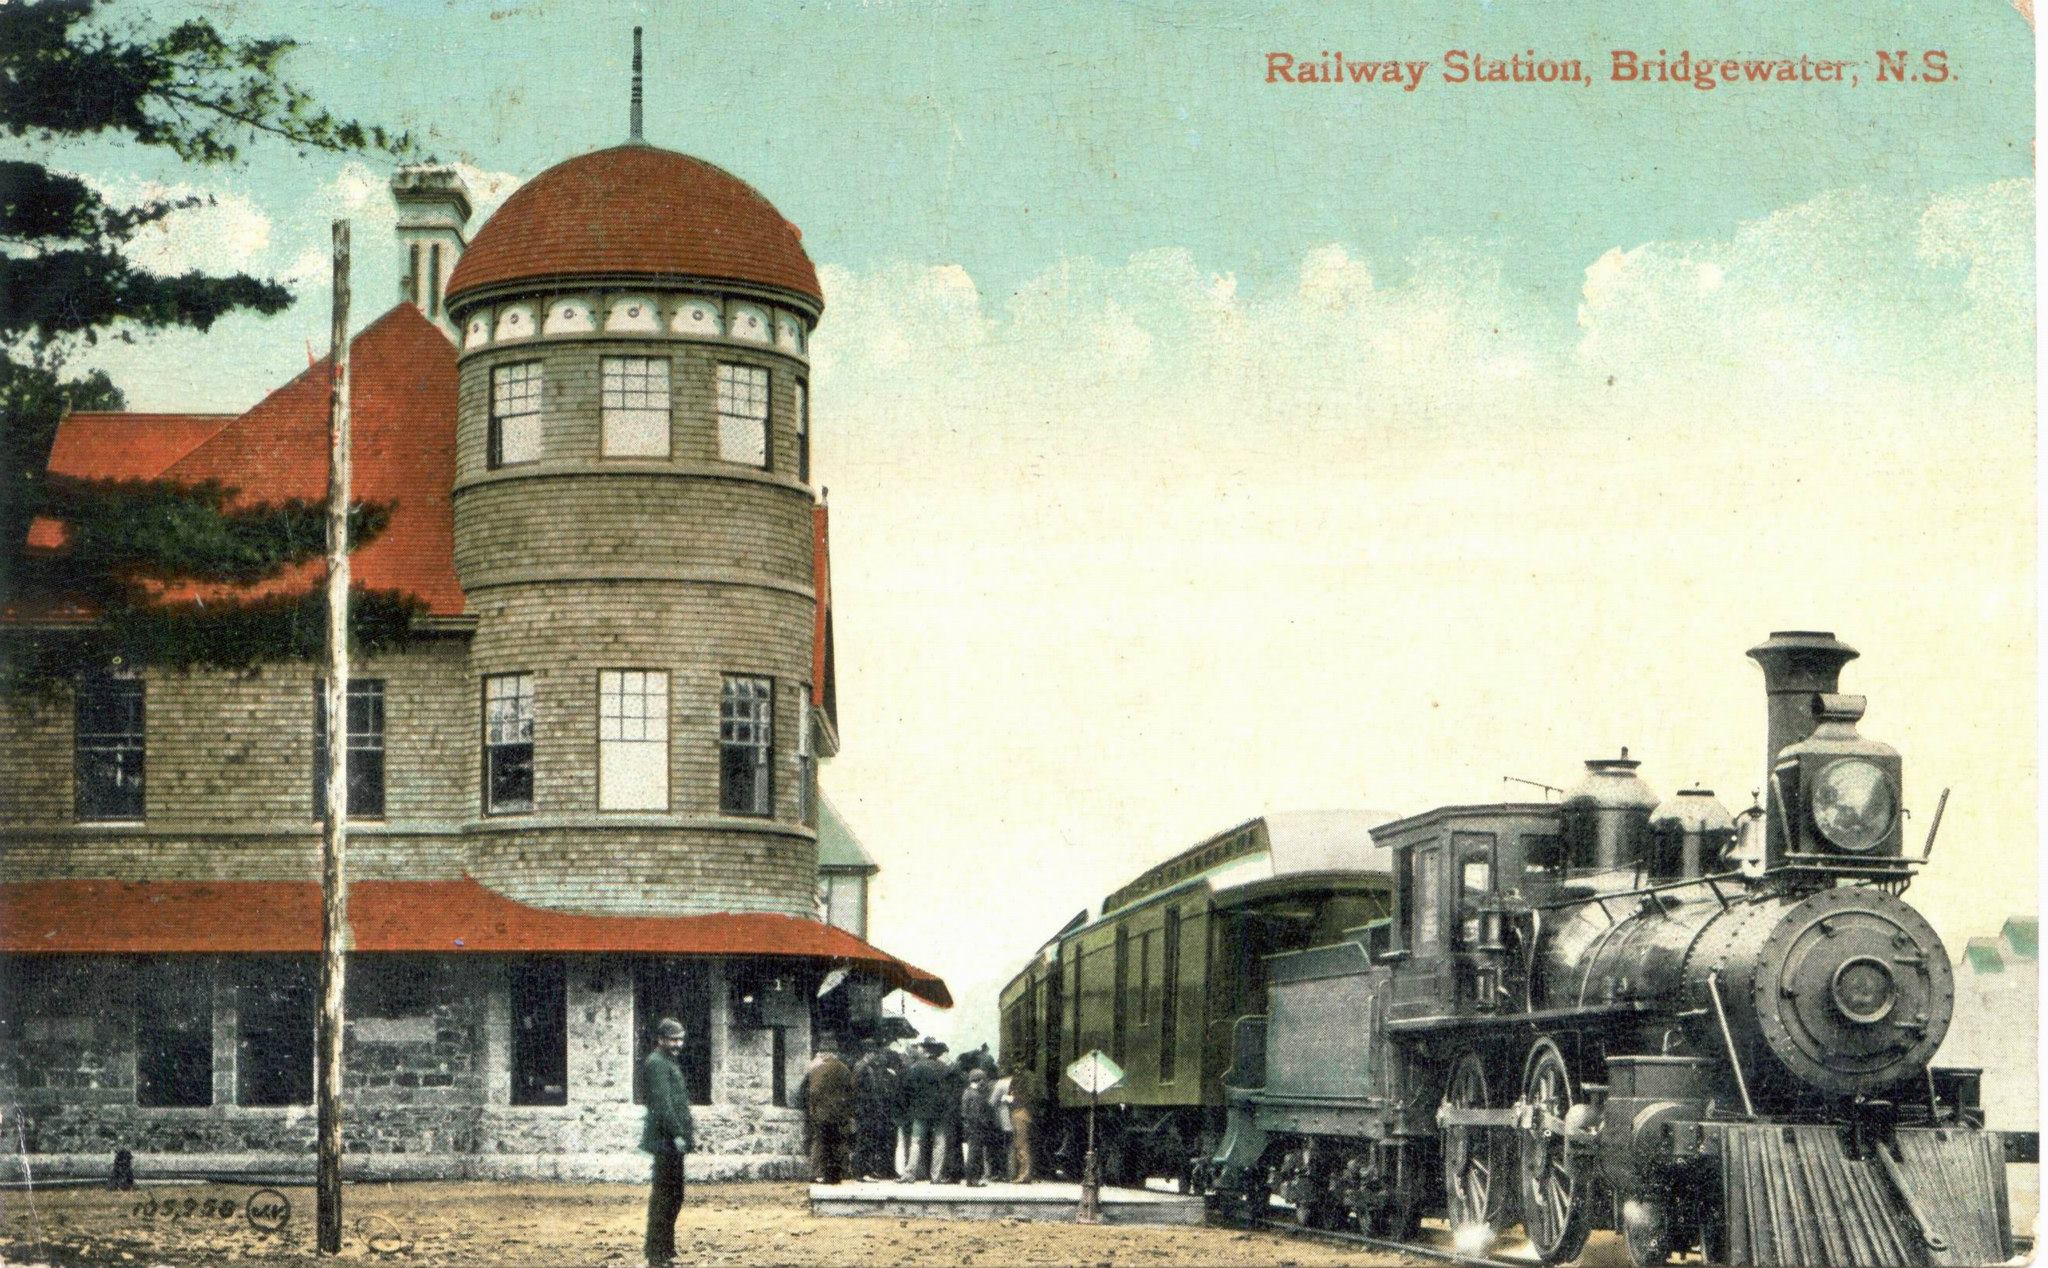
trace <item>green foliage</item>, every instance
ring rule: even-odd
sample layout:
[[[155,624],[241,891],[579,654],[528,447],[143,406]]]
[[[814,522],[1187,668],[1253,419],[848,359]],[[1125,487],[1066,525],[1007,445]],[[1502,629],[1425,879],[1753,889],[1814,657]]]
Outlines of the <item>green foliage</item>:
[[[90,602],[101,614],[100,629],[48,637],[79,656],[122,647],[131,663],[210,663],[208,647],[225,656],[261,658],[265,638],[279,655],[295,655],[300,604],[259,603],[242,615],[155,610],[147,600],[150,580],[250,582],[322,552],[325,526],[318,508],[303,502],[245,508],[219,485],[190,489],[163,481],[83,482],[43,477],[57,427],[67,411],[121,408],[122,395],[103,373],[67,374],[68,359],[104,336],[127,340],[168,328],[207,329],[230,312],[278,313],[293,301],[285,286],[246,274],[158,273],[133,265],[124,250],[139,231],[208,200],[181,196],[116,207],[83,180],[30,161],[0,160],[0,600],[61,594]],[[205,165],[235,162],[247,141],[262,138],[306,150],[412,152],[408,137],[334,116],[281,74],[293,40],[229,38],[203,18],[152,31],[135,18],[105,21],[103,0],[0,0],[0,135],[43,142],[90,136],[124,137]],[[62,558],[26,557],[21,551],[29,525],[38,514],[62,518],[71,534]],[[359,507],[350,538],[360,544],[383,526],[383,509]],[[14,664],[62,663],[58,652],[11,650]],[[406,606],[386,595],[390,611]]]
[[[260,663],[285,659],[316,660],[324,656],[327,612],[324,586],[309,591],[233,604],[181,603],[171,607],[149,604],[104,611],[96,622],[34,626],[0,624],[0,694],[45,695],[74,679],[82,666],[245,669]],[[353,589],[350,594],[350,644],[355,655],[372,654],[405,645],[423,606],[414,598],[393,592]]]

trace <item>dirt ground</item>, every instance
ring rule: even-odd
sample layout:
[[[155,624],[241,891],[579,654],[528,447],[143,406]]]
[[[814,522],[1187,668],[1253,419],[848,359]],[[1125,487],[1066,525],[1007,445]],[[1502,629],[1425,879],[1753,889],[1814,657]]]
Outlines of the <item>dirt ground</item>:
[[[791,1183],[692,1184],[677,1231],[681,1263],[711,1265],[867,1265],[936,1268],[945,1265],[1234,1265],[1292,1266],[1402,1264],[1419,1261],[1353,1252],[1267,1234],[1203,1227],[1079,1226],[1074,1224],[811,1217],[804,1186]],[[345,1189],[343,1261],[406,1265],[640,1265],[646,1190],[632,1185],[464,1183],[352,1184]],[[250,1220],[253,1185],[154,1185],[121,1194],[94,1187],[0,1195],[0,1264],[15,1265],[211,1268],[217,1265],[308,1265],[333,1262],[313,1252],[315,1198],[310,1187],[278,1187],[290,1211],[278,1232],[259,1231]],[[254,1201],[258,1222],[275,1224],[281,1208],[266,1195]]]

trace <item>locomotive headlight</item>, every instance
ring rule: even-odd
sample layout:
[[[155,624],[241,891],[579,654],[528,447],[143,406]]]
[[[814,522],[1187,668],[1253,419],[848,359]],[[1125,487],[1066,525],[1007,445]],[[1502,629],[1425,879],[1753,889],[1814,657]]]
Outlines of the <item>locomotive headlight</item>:
[[[1811,796],[1812,815],[1815,825],[1832,844],[1845,851],[1861,853],[1880,845],[1890,832],[1898,814],[1898,796],[1888,776],[1876,763],[1858,758],[1845,758],[1826,767],[1813,782]]]

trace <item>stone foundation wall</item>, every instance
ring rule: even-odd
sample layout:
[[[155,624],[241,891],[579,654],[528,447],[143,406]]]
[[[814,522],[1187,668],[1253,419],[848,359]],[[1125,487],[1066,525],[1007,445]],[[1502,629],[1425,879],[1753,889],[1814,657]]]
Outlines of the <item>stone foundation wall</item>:
[[[644,1180],[650,1160],[637,1150],[644,1110],[632,1100],[635,1027],[632,972],[624,959],[572,959],[567,974],[568,1105],[511,1105],[509,958],[359,956],[351,961],[350,1018],[345,1036],[345,1174],[363,1178],[538,1178]],[[172,1108],[138,1106],[135,992],[146,962],[129,956],[0,960],[0,1102],[13,1148],[0,1152],[0,1178],[108,1174],[116,1149],[132,1150],[138,1175],[312,1174],[316,1119],[312,1104],[265,1108],[238,1104],[239,998],[278,973],[278,961],[257,957],[207,957],[213,1004],[213,1105]],[[713,981],[711,1105],[693,1107],[697,1147],[688,1171],[699,1179],[800,1176],[801,1113],[772,1104],[774,1031],[730,1025],[724,965],[694,961]],[[793,989],[766,1004],[761,1020],[783,1030],[785,1086],[793,1091],[809,1052],[806,994]]]

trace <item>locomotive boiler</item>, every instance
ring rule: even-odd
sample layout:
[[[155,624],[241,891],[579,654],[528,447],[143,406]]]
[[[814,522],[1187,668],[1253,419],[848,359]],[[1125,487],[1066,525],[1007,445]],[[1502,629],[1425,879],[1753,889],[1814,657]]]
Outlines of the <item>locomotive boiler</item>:
[[[1974,1070],[1931,1067],[1956,995],[1947,950],[1902,894],[1932,845],[1907,853],[1900,754],[1858,733],[1865,700],[1838,692],[1841,667],[1858,653],[1826,633],[1784,632],[1751,650],[1766,679],[1768,753],[1762,803],[1734,818],[1703,788],[1659,800],[1627,755],[1595,761],[1563,802],[1444,807],[1374,829],[1394,877],[1394,912],[1330,942],[1266,960],[1266,1012],[1238,1020],[1225,1087],[1227,1133],[1196,1174],[1216,1202],[1262,1208],[1277,1194],[1305,1224],[1357,1223],[1371,1233],[1404,1238],[1425,1214],[1442,1216],[1466,1244],[1489,1241],[1517,1222],[1545,1263],[1575,1259],[1593,1227],[1618,1228],[1638,1265],[1696,1250],[1716,1264],[1994,1263],[2012,1254],[2001,1135],[1984,1130]]]

